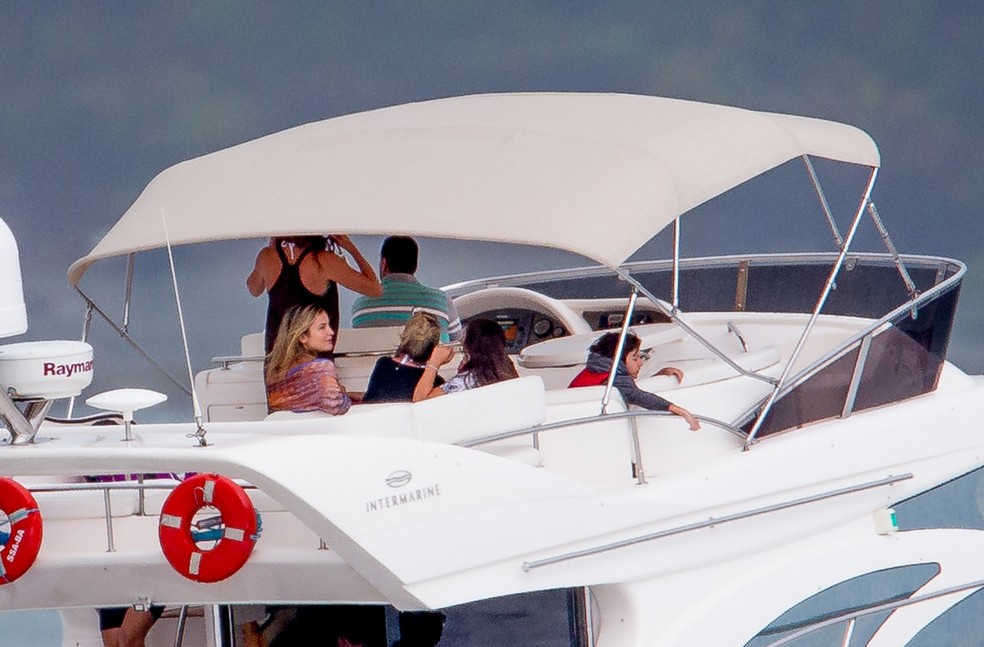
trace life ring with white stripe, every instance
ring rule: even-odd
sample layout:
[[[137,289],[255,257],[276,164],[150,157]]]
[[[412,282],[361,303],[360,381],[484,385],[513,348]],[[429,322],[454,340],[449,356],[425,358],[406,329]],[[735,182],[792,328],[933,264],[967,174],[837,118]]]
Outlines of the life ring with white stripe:
[[[35,499],[31,493],[19,483],[6,477],[0,477],[0,585],[10,583],[22,576],[33,564],[40,550],[43,532],[42,518]]]
[[[259,517],[245,491],[229,478],[215,474],[197,474],[186,479],[169,494],[162,507],[159,526],[159,541],[164,554],[171,566],[183,576],[196,582],[211,583],[226,579],[242,568],[250,556],[259,534]],[[219,517],[212,517],[192,524],[196,513],[204,507],[218,509]],[[200,549],[196,541],[217,541],[212,549]]]

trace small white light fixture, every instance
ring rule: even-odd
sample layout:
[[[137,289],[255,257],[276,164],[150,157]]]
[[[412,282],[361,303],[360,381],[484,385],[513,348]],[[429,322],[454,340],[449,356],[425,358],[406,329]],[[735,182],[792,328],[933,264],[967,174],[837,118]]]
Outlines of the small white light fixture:
[[[873,520],[877,534],[882,535],[887,535],[899,531],[895,510],[890,508],[876,510],[873,514]]]

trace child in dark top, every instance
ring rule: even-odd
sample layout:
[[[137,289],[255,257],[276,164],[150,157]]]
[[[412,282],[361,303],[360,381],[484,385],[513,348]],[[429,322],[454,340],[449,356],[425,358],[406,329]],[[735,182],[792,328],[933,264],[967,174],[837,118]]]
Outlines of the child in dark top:
[[[433,350],[439,344],[441,333],[440,323],[436,317],[427,313],[415,313],[405,325],[400,337],[399,345],[394,356],[379,358],[375,365],[362,401],[364,403],[397,402],[408,402],[412,400],[413,392],[425,369],[425,365]],[[443,384],[444,379],[437,375],[435,384]]]
[[[627,405],[636,405],[649,410],[669,411],[684,418],[692,431],[700,430],[700,424],[690,412],[657,395],[641,389],[635,383],[644,361],[640,352],[641,342],[640,338],[630,331],[626,337],[617,369],[614,384]],[[617,348],[619,333],[610,332],[603,335],[590,346],[586,368],[571,381],[568,387],[579,387],[606,384],[612,369],[613,358]],[[671,375],[681,382],[683,378],[683,371],[674,367],[668,367],[659,371],[656,375]]]

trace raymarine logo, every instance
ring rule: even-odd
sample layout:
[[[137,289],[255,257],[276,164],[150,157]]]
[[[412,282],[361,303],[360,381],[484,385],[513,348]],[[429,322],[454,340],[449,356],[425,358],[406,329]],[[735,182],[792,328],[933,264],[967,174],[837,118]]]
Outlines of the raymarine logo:
[[[48,376],[71,377],[77,373],[92,372],[92,360],[84,362],[80,362],[69,364],[57,364],[53,362],[45,362],[43,365],[43,375]]]
[[[399,488],[409,484],[412,479],[412,475],[409,471],[403,470],[399,470],[388,475],[385,480],[387,485],[392,488]]]

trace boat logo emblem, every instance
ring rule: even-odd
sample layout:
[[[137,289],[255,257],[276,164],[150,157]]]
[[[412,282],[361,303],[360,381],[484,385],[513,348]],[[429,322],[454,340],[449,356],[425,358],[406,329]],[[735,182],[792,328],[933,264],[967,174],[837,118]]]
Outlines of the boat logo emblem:
[[[409,484],[412,479],[412,475],[409,471],[403,470],[399,470],[392,473],[386,477],[385,481],[388,486],[392,488],[399,488]]]

